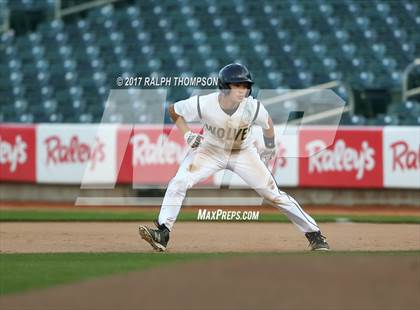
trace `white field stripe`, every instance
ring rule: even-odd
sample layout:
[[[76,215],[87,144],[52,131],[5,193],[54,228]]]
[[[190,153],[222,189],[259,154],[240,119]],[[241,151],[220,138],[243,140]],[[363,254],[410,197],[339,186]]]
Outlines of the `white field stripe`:
[[[77,197],[75,204],[77,206],[118,206],[159,206],[162,204],[163,198],[157,197]],[[228,197],[224,198],[216,197],[191,197],[184,200],[183,206],[203,206],[207,205],[214,206],[228,206],[232,205],[239,206],[243,205],[248,206],[261,205],[263,200],[262,198],[256,197]]]
[[[304,116],[303,118],[299,118],[292,121],[286,122],[279,125],[279,126],[283,126],[287,124],[288,124],[292,125],[302,123],[300,124],[305,124],[310,123],[321,120],[325,118],[331,117],[337,115],[339,115],[348,111],[350,111],[350,107],[348,106],[345,106],[337,108],[331,110],[318,113],[309,115],[310,116]]]
[[[420,94],[420,87],[417,87],[406,91],[406,96],[407,98],[415,95]]]
[[[296,90],[292,90],[292,91],[285,94],[279,95],[263,101],[264,105],[264,106],[268,106],[283,101],[298,97],[319,91],[321,89],[327,89],[335,87],[340,85],[341,84],[337,81],[332,81],[330,82],[314,86],[306,89]]]
[[[80,12],[86,10],[92,9],[99,6],[102,6],[116,2],[117,2],[122,0],[95,0],[97,1],[92,1],[87,3],[76,5],[68,8],[62,9],[60,8],[57,13],[59,13],[60,17]]]
[[[340,85],[340,81],[333,81],[321,84],[305,89],[293,91],[285,94],[273,97],[264,101],[264,105],[267,106],[281,102],[287,100],[305,95],[315,92],[319,91],[321,89],[329,89]],[[304,116],[302,122],[302,118],[297,119],[278,125],[282,126],[287,124],[291,125],[300,123],[303,124],[310,123],[327,118],[333,116],[338,115],[351,110],[349,106],[343,106],[331,110],[313,114],[309,116]]]

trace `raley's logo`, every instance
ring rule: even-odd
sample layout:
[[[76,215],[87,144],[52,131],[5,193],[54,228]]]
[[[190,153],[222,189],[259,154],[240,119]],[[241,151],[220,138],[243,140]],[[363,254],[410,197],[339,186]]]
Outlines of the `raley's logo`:
[[[285,146],[280,142],[279,143],[275,143],[277,144],[276,151],[276,167],[279,168],[284,168],[287,164],[287,157],[286,159],[287,154],[287,150]]]
[[[26,150],[27,150],[27,144],[19,134],[15,138],[14,144],[4,140],[0,137],[0,165],[10,164],[9,172],[15,172],[17,168],[18,164],[25,164],[28,158]]]
[[[277,143],[276,144],[276,154],[274,158],[270,161],[273,162],[274,160],[273,173],[278,169],[281,169],[286,167],[287,165],[287,157],[286,159],[287,154],[287,150],[285,146],[280,142],[279,142]]]
[[[51,164],[74,163],[83,163],[87,162],[90,163],[90,169],[94,170],[98,162],[103,162],[105,158],[104,145],[96,136],[93,144],[89,145],[80,141],[78,136],[72,136],[69,141],[70,141],[69,145],[64,144],[59,136],[50,136],[44,140],[47,151],[47,156],[46,161],[47,165]]]
[[[409,170],[415,170],[420,169],[420,144],[417,150],[410,150],[408,143],[404,141],[396,141],[390,145],[392,153],[392,170],[394,171],[398,169],[402,171]]]
[[[370,171],[374,169],[375,165],[375,161],[374,157],[375,153],[374,149],[370,147],[367,141],[363,141],[361,144],[361,150],[359,151],[346,145],[345,141],[340,139],[336,141],[332,149],[325,149],[328,147],[323,140],[315,140],[307,143],[306,147],[309,157],[309,172],[312,173],[317,172],[321,173],[323,172],[348,171],[346,172],[356,171],[356,179],[360,180],[363,178],[365,171]]]
[[[155,143],[151,142],[149,136],[145,134],[135,134],[131,139],[131,143],[133,147],[132,166],[141,166],[157,164],[179,164],[185,156],[188,147],[185,147],[176,142],[172,141],[164,134],[160,134]]]

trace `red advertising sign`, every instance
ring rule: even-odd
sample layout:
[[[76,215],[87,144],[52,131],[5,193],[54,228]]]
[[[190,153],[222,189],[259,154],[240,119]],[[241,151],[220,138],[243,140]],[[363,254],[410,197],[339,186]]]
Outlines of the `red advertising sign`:
[[[56,183],[89,185],[98,184],[115,184],[115,163],[116,135],[117,129],[116,125],[98,125],[52,124],[41,124],[37,126],[37,182],[42,183]]]
[[[131,127],[133,126],[120,127],[117,134],[117,162],[118,182],[123,183],[132,183],[142,185],[166,185],[176,173],[180,164],[188,152],[188,148],[183,139],[179,131],[176,127],[167,127],[147,125]]]
[[[420,127],[399,127],[389,126],[384,128],[383,146],[384,160],[384,187],[405,188],[420,188]]]
[[[0,181],[16,181],[35,182],[36,174],[36,169],[35,165],[36,161],[36,152],[35,148],[36,144],[35,137],[35,126],[15,125],[0,125]]]
[[[301,156],[299,167],[299,183],[301,186],[324,187],[354,187],[358,188],[363,187],[383,187],[382,130],[381,128],[338,129],[332,144],[328,145],[328,141],[332,134],[331,129],[313,128],[305,128],[300,131],[299,142],[299,148]]]

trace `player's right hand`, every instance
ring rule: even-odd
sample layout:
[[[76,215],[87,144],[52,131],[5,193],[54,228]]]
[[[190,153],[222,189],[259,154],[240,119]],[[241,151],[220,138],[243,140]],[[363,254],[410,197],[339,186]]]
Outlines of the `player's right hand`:
[[[189,131],[184,135],[184,139],[186,142],[192,149],[197,148],[200,144],[203,138],[203,136],[199,134]]]

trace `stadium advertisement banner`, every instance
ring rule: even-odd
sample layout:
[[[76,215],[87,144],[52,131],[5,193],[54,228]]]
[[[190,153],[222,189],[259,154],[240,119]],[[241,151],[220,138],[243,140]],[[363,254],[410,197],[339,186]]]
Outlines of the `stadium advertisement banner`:
[[[123,126],[118,129],[117,138],[117,164],[118,182],[123,183],[130,183],[141,185],[166,185],[176,173],[180,164],[189,150],[179,130],[172,126],[167,127],[147,125],[142,126]],[[201,127],[192,127],[192,131],[199,131]]]
[[[384,138],[383,139],[384,169],[384,187],[403,188],[420,188],[420,127],[385,127],[383,131]]]
[[[174,175],[189,149],[186,145],[179,131],[173,126],[168,127],[145,125],[135,127],[112,125],[89,125],[41,124],[39,125],[0,125],[0,181],[6,181],[75,184],[98,185],[98,187],[113,187],[117,183],[127,183],[142,186],[155,185],[166,186]],[[340,128],[337,132],[327,127],[308,127],[298,130],[298,134],[284,135],[280,127],[276,127],[277,157],[268,164],[279,186],[295,186],[345,188],[379,188],[383,187],[404,188],[420,188],[420,127],[350,127]],[[200,185],[217,187],[222,185],[246,187],[245,183],[237,176],[227,176],[222,171]],[[254,134],[257,148],[262,149],[262,133],[257,130]],[[200,132],[200,127],[196,126],[192,130]]]
[[[0,125],[0,180],[6,181],[36,182],[36,147],[35,138],[36,134],[35,130],[35,126],[29,125]]]
[[[37,126],[37,181],[40,183],[74,183],[83,185],[104,184],[114,185],[116,180],[115,168],[116,160],[116,139],[117,125],[92,125],[42,124]]]
[[[302,186],[314,187],[359,188],[363,187],[368,188],[379,188],[383,186],[382,136],[382,128],[376,128],[372,128],[346,129],[342,128],[337,130],[335,137],[330,145],[327,144],[327,140],[331,135],[331,129],[313,128],[305,128],[300,131],[299,140],[299,148],[301,156],[299,166],[299,184]]]
[[[297,156],[298,152],[298,130],[293,134],[286,134],[284,131],[284,127],[275,127],[276,137],[276,157],[270,162],[268,166],[271,171],[276,181],[277,185],[282,186],[289,186],[293,187],[298,185],[298,167],[299,161]]]

